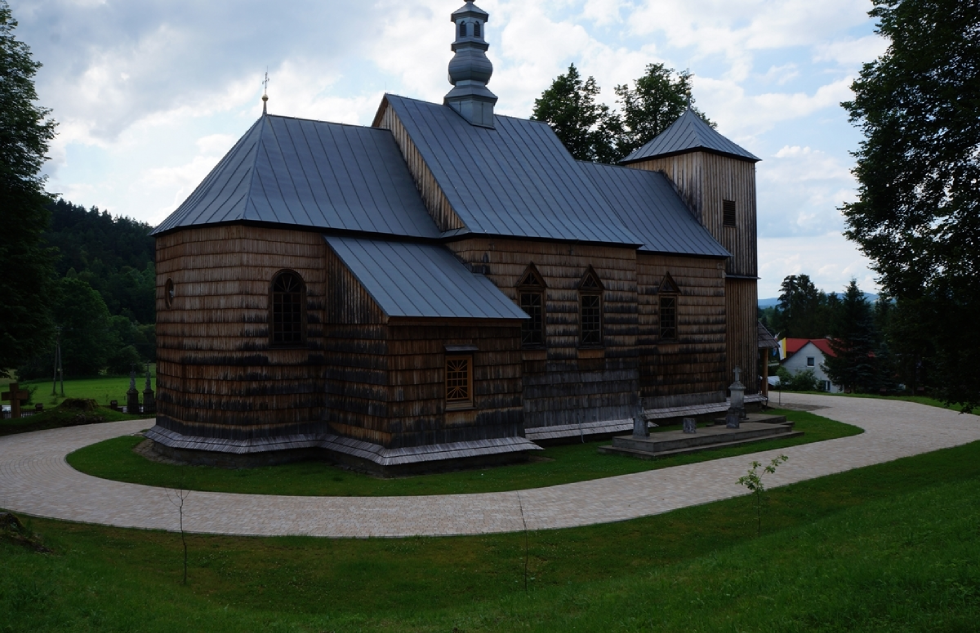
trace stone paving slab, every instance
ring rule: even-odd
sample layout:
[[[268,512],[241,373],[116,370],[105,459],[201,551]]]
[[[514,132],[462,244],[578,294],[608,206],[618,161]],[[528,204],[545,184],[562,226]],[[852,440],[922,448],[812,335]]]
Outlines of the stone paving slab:
[[[816,414],[865,428],[863,435],[653,471],[518,492],[412,497],[297,497],[189,491],[184,504],[184,527],[191,532],[237,535],[306,535],[326,537],[399,537],[417,535],[454,535],[510,532],[523,530],[522,511],[529,530],[556,529],[631,519],[746,494],[746,490],[736,483],[753,459],[766,462],[782,452],[791,458],[768,480],[773,487],[980,440],[980,417],[905,402],[783,393],[783,405],[820,408]],[[42,431],[0,438],[0,508],[35,516],[124,527],[177,531],[179,521],[171,490],[97,479],[73,470],[64,459],[68,453],[93,443],[146,429],[148,421],[140,420]]]

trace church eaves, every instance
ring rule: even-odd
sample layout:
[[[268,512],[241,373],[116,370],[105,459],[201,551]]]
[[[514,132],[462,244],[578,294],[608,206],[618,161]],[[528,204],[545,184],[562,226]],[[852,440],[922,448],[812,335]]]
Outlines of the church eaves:
[[[675,155],[699,150],[723,155],[746,161],[757,162],[762,160],[723,136],[706,123],[689,107],[678,119],[663,132],[622,160],[619,164],[628,164],[651,158]]]

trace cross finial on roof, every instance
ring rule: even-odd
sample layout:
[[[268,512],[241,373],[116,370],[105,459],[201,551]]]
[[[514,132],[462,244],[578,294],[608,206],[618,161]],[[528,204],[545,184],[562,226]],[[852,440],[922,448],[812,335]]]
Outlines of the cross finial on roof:
[[[267,114],[267,108],[268,96],[267,91],[269,80],[268,72],[266,70],[262,83],[264,90],[262,98],[263,104],[263,114]]]
[[[685,69],[685,76],[688,80],[688,86],[686,91],[686,95],[687,107],[690,108],[692,100],[692,91],[690,85],[690,79],[695,75],[688,70],[690,69]]]

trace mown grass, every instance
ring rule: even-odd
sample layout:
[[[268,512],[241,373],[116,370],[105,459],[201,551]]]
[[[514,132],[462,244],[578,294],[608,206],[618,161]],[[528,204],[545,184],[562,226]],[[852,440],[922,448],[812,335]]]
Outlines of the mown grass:
[[[980,616],[980,442],[773,489],[760,538],[756,538],[751,498],[743,497],[615,524],[528,534],[528,593],[524,589],[524,534],[510,534],[479,537],[339,540],[292,537],[264,539],[190,535],[189,585],[183,586],[179,535],[33,519],[30,524],[55,554],[41,554],[0,542],[4,571],[0,576],[0,631],[237,631],[389,631],[393,632],[618,631],[976,631]]]
[[[133,448],[142,441],[139,437],[128,436],[112,439],[86,447],[68,455],[68,463],[79,471],[102,478],[154,486],[173,486],[178,480],[185,489],[226,492],[312,496],[388,496],[477,493],[535,488],[620,475],[738,455],[858,434],[859,428],[800,411],[777,411],[796,423],[795,429],[804,431],[805,436],[648,461],[622,456],[597,454],[598,441],[552,447],[535,453],[534,461],[524,464],[478,470],[436,474],[396,479],[380,479],[344,470],[323,462],[305,462],[260,468],[235,470],[200,466],[181,466],[152,462],[133,452]]]
[[[21,388],[35,388],[32,399],[33,403],[42,403],[46,406],[58,405],[66,398],[94,399],[101,405],[108,406],[111,400],[117,400],[120,405],[124,405],[130,382],[129,376],[103,376],[98,377],[64,380],[64,387],[65,396],[61,396],[61,382],[57,382],[56,394],[52,395],[52,383],[50,379],[27,381],[19,382]],[[137,376],[136,387],[141,394],[145,386],[145,374]],[[151,363],[151,387],[156,390],[155,365]],[[10,383],[11,379],[0,379],[0,386],[5,387]]]

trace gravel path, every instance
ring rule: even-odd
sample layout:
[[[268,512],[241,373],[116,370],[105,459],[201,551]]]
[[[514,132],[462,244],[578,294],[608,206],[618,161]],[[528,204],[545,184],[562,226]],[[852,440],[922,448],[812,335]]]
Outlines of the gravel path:
[[[736,482],[754,459],[765,462],[782,452],[791,458],[770,478],[770,486],[782,485],[980,440],[980,417],[899,401],[790,394],[782,394],[783,404],[801,408],[820,407],[816,414],[864,428],[866,433],[851,437],[617,477],[516,492],[414,497],[296,497],[191,491],[184,505],[184,527],[191,532],[237,535],[305,535],[329,537],[386,537],[475,534],[522,531],[522,508],[529,530],[554,529],[631,519],[745,494]],[[74,450],[106,439],[139,432],[148,426],[145,420],[49,430],[0,438],[0,507],[29,515],[125,527],[177,531],[179,518],[166,489],[102,480],[74,471],[64,457]]]

